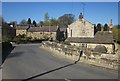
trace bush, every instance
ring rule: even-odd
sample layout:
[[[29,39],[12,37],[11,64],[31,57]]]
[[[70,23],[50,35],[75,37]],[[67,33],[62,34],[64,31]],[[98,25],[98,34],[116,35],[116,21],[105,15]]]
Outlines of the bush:
[[[17,36],[13,38],[13,42],[17,43],[18,45],[21,41],[21,38],[18,36]]]
[[[107,53],[107,48],[105,46],[101,45],[97,45],[94,50],[96,52],[103,53]]]
[[[3,42],[8,42],[12,41],[13,38],[9,36],[3,36],[2,39]]]
[[[24,39],[25,41],[29,41],[33,38],[31,37],[27,37],[27,35]]]
[[[71,45],[70,42],[63,42],[63,44],[70,45]]]
[[[14,37],[12,41],[18,44],[21,43],[26,43],[32,39],[32,37],[27,37],[24,33],[23,35],[19,35]]]
[[[116,41],[116,42],[120,44],[120,29],[116,27],[115,26],[112,30],[113,36]]]

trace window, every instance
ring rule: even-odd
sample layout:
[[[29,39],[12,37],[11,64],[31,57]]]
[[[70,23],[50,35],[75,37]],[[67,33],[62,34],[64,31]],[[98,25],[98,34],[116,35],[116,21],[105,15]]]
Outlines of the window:
[[[87,44],[82,44],[82,47],[87,47]]]
[[[21,31],[24,32],[24,30]]]

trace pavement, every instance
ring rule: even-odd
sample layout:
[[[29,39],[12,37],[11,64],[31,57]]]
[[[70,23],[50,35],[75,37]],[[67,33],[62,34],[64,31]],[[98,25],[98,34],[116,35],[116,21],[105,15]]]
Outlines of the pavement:
[[[39,49],[40,44],[20,44],[18,45],[14,45],[16,46],[12,51],[3,64],[2,78],[5,79],[23,79],[27,80],[34,79],[66,79],[64,80],[73,79],[118,79],[118,73],[116,72],[105,69],[103,69],[86,64],[82,63],[76,63],[75,65],[74,61],[68,60],[63,58],[59,58],[54,56],[52,56],[51,52],[46,51],[40,48]]]

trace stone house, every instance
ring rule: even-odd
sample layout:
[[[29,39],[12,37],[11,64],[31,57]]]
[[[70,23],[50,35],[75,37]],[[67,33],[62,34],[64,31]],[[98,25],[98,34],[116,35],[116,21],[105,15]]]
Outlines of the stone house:
[[[93,24],[86,20],[82,17],[81,17],[82,15],[82,14],[78,17],[80,18],[68,26],[67,30],[68,38],[67,37],[66,41],[70,42],[71,45],[79,46],[88,48],[94,50],[98,45],[105,46],[107,50],[107,53],[113,53],[115,52],[115,48],[113,36],[112,32],[108,31],[98,31],[94,36],[94,24]]]
[[[67,32],[68,38],[71,37],[86,37],[93,38],[94,36],[94,24],[93,24],[85,19],[80,17],[78,18],[80,19],[78,19],[74,22],[72,24],[68,25]],[[79,15],[82,16],[82,15],[83,14]]]
[[[41,39],[40,34],[40,27],[30,27],[27,32],[27,36],[30,37],[32,37],[32,39]]]
[[[19,35],[23,35],[24,34],[28,36],[28,37],[32,37],[32,39],[43,39],[56,40],[57,32],[56,34],[58,27],[56,26],[46,26],[38,27],[30,26],[30,27],[26,25],[27,26],[17,26],[16,29],[16,36]]]
[[[56,40],[57,32],[58,27],[56,26],[42,26],[40,29],[40,36],[41,38],[45,38],[46,40],[46,38],[50,40]]]
[[[82,38],[84,37],[71,37],[67,38],[66,42],[67,41],[70,42],[71,45],[79,46],[89,48],[93,50],[94,50],[96,46],[101,45],[101,46],[105,46],[107,50],[107,53],[114,53],[115,51],[115,47],[114,43],[113,34],[111,32],[107,31],[103,32],[104,31],[100,31],[96,33],[94,37],[95,38],[90,38],[86,37]]]
[[[25,34],[26,36],[27,34],[27,32],[29,28],[30,27],[26,25],[24,26],[20,26],[20,25],[16,27],[16,36]]]

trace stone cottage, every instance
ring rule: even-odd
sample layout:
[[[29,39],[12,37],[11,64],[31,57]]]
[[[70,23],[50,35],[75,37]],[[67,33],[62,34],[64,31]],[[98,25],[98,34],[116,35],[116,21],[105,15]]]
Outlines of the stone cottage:
[[[95,46],[102,46],[106,47],[107,51],[107,53],[114,53],[115,49],[114,51],[115,47],[113,37],[113,36],[112,32],[106,31],[98,31],[94,36],[94,25],[88,21],[83,18],[82,14],[80,14],[79,19],[74,22],[68,26],[67,30],[68,38],[67,37],[66,41],[70,42],[71,45],[79,46],[88,48],[93,50],[97,47]]]
[[[90,38],[86,37],[82,38],[84,37],[71,37],[67,38],[66,42],[67,41],[69,41],[71,45],[79,46],[89,48],[93,50],[97,47],[95,46],[102,45],[100,46],[105,46],[107,50],[107,53],[114,53],[115,49],[114,51],[115,47],[112,33],[108,31],[107,33],[107,31],[105,32],[100,31],[96,33],[94,37],[95,38]]]
[[[18,25],[16,28],[16,36],[25,34],[26,36],[27,34],[27,32],[29,28],[29,26],[25,25],[20,26],[22,25]]]
[[[56,26],[42,26],[40,29],[40,37],[43,38],[51,40],[56,40],[57,31],[58,27]]]
[[[30,37],[32,37],[32,39],[41,39],[40,36],[40,27],[30,27],[27,32],[27,36]]]
[[[80,14],[79,20],[78,18],[75,22],[71,23],[73,24],[68,25],[67,31],[68,33],[67,32],[68,38],[71,37],[86,37],[93,38],[94,36],[94,24],[93,24],[80,16],[82,16],[82,14]]]

